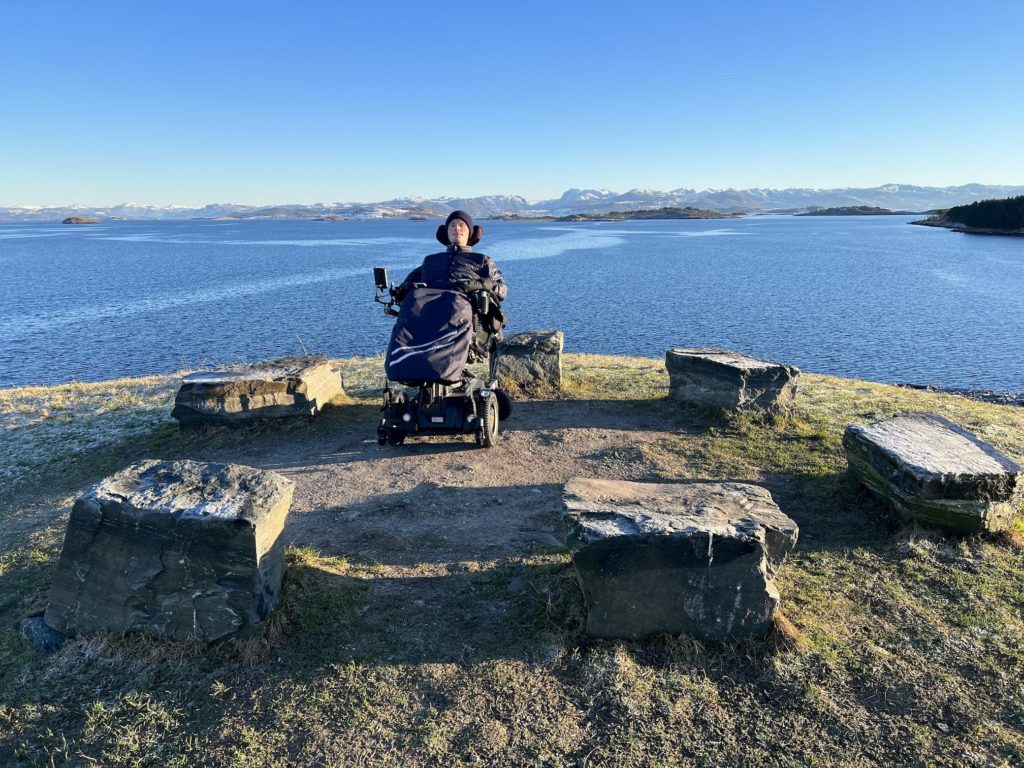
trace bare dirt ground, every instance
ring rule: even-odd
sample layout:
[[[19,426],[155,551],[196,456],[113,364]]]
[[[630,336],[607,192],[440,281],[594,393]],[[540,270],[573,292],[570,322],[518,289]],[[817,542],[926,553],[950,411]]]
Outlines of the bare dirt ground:
[[[559,546],[555,526],[561,507],[561,486],[573,476],[599,475],[630,479],[645,474],[645,466],[615,458],[615,449],[668,436],[663,430],[635,428],[639,409],[610,403],[564,402],[519,403],[494,449],[477,448],[471,436],[415,437],[398,447],[377,445],[371,413],[366,423],[353,423],[335,433],[298,446],[280,446],[261,459],[261,466],[282,472],[297,482],[292,514],[286,535],[298,543],[335,554],[357,552],[361,557],[399,563],[417,562],[425,541],[436,557],[452,561],[491,559],[512,553],[522,541]]]
[[[677,425],[659,402],[536,401],[517,403],[494,448],[478,448],[472,436],[410,437],[403,446],[378,446],[375,434],[377,411],[373,406],[354,406],[324,413],[316,429],[298,428],[286,435],[262,436],[240,451],[234,446],[204,452],[203,460],[239,462],[279,472],[296,481],[295,495],[284,534],[287,544],[376,566],[378,577],[370,581],[370,603],[396,593],[418,605],[451,600],[453,581],[445,577],[480,568],[482,564],[503,564],[538,551],[562,549],[563,539],[560,524],[563,485],[575,475],[625,479],[653,479],[656,468],[636,446],[670,437]],[[523,582],[512,581],[513,591]]]

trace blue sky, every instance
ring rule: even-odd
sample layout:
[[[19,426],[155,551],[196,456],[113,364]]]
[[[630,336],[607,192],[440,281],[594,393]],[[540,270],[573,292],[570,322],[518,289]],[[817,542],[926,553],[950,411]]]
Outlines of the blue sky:
[[[532,199],[556,197],[569,187],[628,189],[875,186],[887,182],[942,186],[966,183],[1024,184],[1024,68],[1020,51],[1024,6],[1022,2],[799,2],[661,3],[533,3],[440,7],[418,3],[97,3],[0,0],[0,205],[273,203],[371,201],[400,196],[520,194]]]

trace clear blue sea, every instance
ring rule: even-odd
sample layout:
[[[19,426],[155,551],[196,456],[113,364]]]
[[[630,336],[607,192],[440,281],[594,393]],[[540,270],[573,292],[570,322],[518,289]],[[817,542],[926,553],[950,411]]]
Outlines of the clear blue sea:
[[[567,350],[660,357],[672,346],[717,346],[796,365],[805,370],[889,382],[1024,392],[1024,238],[972,236],[906,224],[915,217],[763,217],[745,219],[561,224],[484,221],[485,238],[478,248],[495,258],[510,283],[508,332],[548,327],[564,330]],[[378,221],[263,221],[113,222],[100,225],[0,224],[0,386],[103,380],[309,352],[338,356],[377,354],[385,347],[391,323],[373,301],[372,266],[385,266],[398,281],[427,253],[440,248],[433,239],[434,222]]]

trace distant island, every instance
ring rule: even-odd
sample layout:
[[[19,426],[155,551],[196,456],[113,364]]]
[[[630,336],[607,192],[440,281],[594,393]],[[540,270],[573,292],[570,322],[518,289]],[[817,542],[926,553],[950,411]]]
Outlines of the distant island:
[[[508,213],[504,214],[496,214],[484,218],[481,220],[500,221],[516,221],[539,222],[548,222],[557,221],[558,217],[546,214],[542,215],[536,215],[513,213]]]
[[[741,218],[743,214],[729,213],[723,213],[715,211],[690,207],[681,208],[677,207],[667,207],[663,208],[622,211],[613,211],[606,213],[581,213],[555,218],[557,222],[606,221],[665,219],[712,219]]]
[[[75,216],[74,216],[63,219],[62,224],[97,224],[101,222],[98,219]]]
[[[1010,198],[984,200],[965,205],[957,206],[938,212],[929,218],[911,223],[927,226],[944,227],[959,232],[974,234],[986,234],[1024,236],[1024,195]]]
[[[869,215],[906,215],[914,213],[909,211],[895,211],[885,208],[875,206],[859,205],[857,206],[845,206],[825,208],[814,207],[804,212],[795,214],[798,216],[846,216]]]

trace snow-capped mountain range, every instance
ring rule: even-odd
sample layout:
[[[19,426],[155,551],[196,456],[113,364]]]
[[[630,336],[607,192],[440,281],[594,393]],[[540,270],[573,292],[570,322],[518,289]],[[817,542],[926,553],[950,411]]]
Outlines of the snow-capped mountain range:
[[[922,212],[987,199],[1011,197],[1024,194],[1024,186],[1006,186],[975,184],[950,187],[932,187],[898,184],[888,184],[871,188],[814,189],[806,188],[768,189],[677,189],[666,192],[649,189],[633,189],[623,193],[602,189],[569,189],[556,199],[533,201],[514,195],[497,195],[468,198],[398,198],[374,203],[329,203],[252,206],[229,204],[213,204],[198,208],[131,204],[103,207],[85,205],[0,207],[0,221],[58,221],[71,216],[105,219],[148,220],[178,220],[200,218],[312,218],[331,216],[350,218],[417,217],[433,218],[442,217],[452,210],[463,209],[480,218],[513,214],[528,216],[573,214],[689,206],[728,213],[798,212],[815,207],[874,206],[895,210]]]

